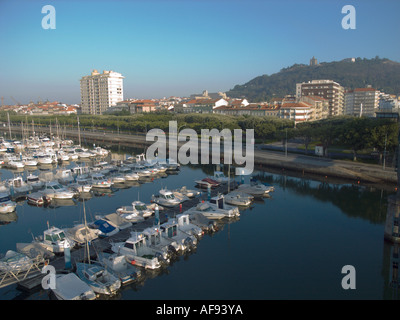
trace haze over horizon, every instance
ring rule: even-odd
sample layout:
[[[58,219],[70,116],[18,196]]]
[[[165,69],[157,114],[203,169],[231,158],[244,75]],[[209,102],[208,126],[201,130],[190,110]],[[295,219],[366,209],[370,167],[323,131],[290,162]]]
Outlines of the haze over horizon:
[[[387,0],[378,2],[370,0],[358,1],[331,1],[303,0],[265,1],[257,0],[245,1],[234,0],[200,1],[189,0],[155,1],[111,1],[105,0],[65,1],[2,0],[0,4],[0,40],[2,44],[0,66],[0,96],[4,97],[4,104],[14,104],[13,98],[22,103],[28,103],[39,99],[69,103],[80,103],[79,79],[93,70],[113,70],[124,75],[124,98],[157,98],[173,96],[188,96],[193,93],[227,91],[256,77],[265,74],[270,75],[294,64],[308,64],[311,57],[315,56],[319,62],[330,62],[352,57],[371,58],[377,56],[400,62],[399,44],[393,37],[400,29],[400,22],[397,16],[400,8],[400,2]],[[44,16],[41,12],[44,5],[53,5],[56,10],[56,30],[44,30],[40,24]],[[356,30],[346,30],[342,28],[342,7],[349,4],[356,8]]]

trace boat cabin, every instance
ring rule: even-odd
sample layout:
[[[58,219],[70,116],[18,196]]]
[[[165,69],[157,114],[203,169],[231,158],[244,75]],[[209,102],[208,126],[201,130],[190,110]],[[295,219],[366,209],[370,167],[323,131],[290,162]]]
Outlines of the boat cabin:
[[[161,239],[161,233],[159,229],[155,228],[148,228],[143,231],[143,234],[146,240],[146,242],[153,246],[161,244],[162,240]]]
[[[172,222],[170,221],[160,225],[160,229],[161,231],[166,237],[171,238],[177,236],[178,232],[178,225],[176,222]]]
[[[91,281],[95,281],[102,278],[104,270],[105,269],[97,265],[93,265],[93,266],[84,269],[83,272],[84,276],[89,280]]]
[[[216,204],[219,209],[223,209],[225,208],[224,199],[223,195],[219,195],[217,196],[213,197],[208,201],[212,204]]]
[[[44,231],[44,235],[43,238],[44,242],[51,244],[58,244],[66,239],[66,237],[64,231],[59,229],[55,227],[53,227],[49,229]]]

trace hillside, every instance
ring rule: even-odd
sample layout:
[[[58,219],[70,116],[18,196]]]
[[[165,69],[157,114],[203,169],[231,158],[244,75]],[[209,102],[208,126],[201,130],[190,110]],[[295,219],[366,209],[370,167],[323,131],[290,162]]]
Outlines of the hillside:
[[[328,62],[323,62],[315,66],[311,66],[303,64],[296,64],[290,67],[281,69],[280,72],[270,75],[265,75],[259,76],[242,85],[237,85],[232,89],[225,93],[230,97],[237,98],[241,98],[245,97],[253,102],[266,101],[274,97],[282,97],[288,94],[295,94],[296,87],[296,83],[320,79],[326,79],[333,80],[339,83],[344,87],[349,89],[364,87],[369,85],[386,93],[393,94],[400,94],[400,63],[386,59],[376,58],[372,59],[366,59],[356,58],[355,62],[351,62],[347,60]]]

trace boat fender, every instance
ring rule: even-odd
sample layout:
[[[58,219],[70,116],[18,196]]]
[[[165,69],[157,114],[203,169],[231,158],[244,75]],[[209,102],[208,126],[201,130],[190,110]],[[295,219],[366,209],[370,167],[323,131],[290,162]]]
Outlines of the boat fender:
[[[131,265],[135,265],[136,263],[136,261],[135,260],[131,260],[130,264],[131,262]]]

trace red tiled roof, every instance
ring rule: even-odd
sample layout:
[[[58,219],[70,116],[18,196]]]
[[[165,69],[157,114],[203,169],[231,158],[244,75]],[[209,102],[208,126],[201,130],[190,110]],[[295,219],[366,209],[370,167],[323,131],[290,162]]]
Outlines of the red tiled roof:
[[[376,91],[376,89],[372,88],[357,88],[353,90],[356,91],[360,91],[358,92],[369,91]]]

